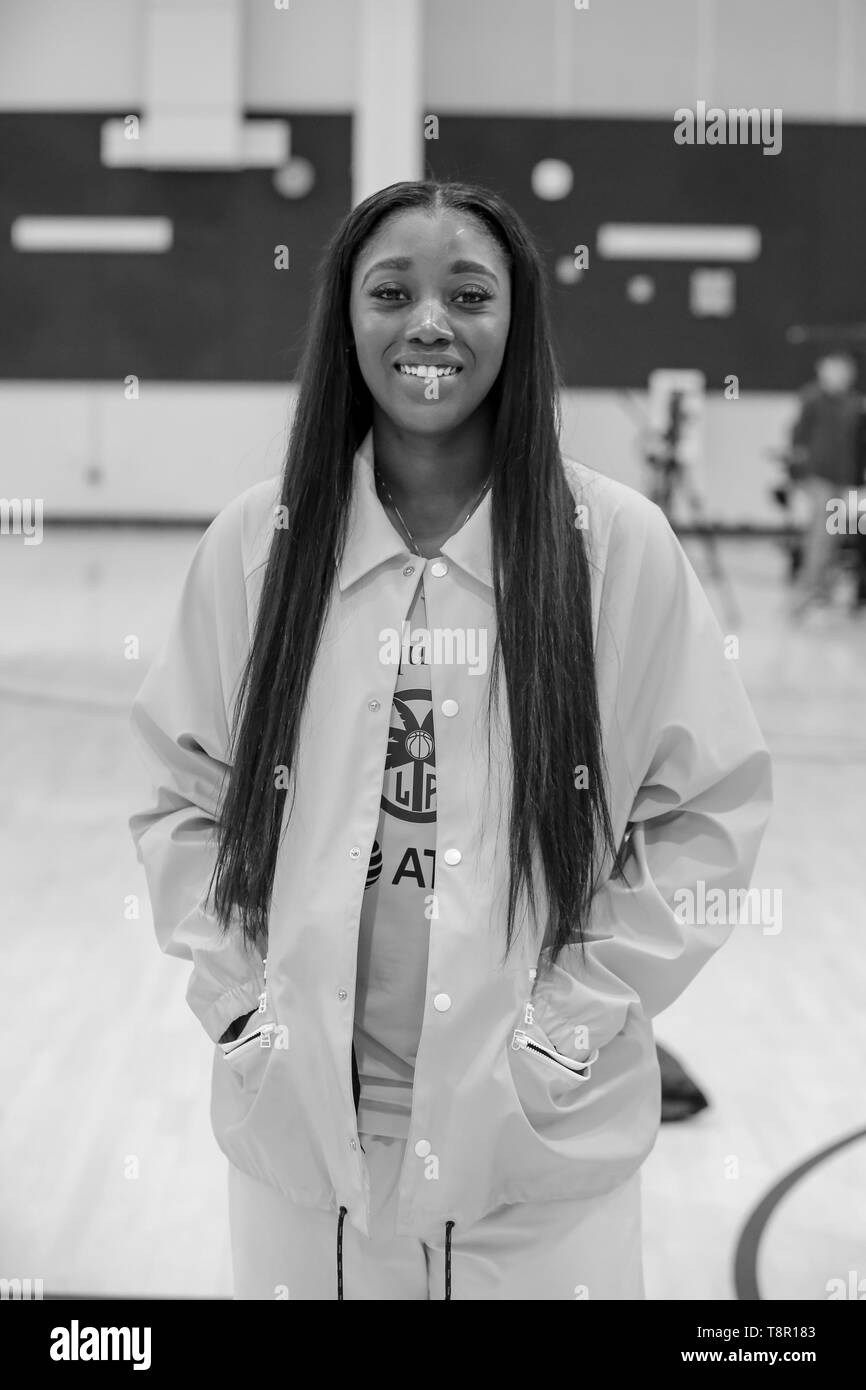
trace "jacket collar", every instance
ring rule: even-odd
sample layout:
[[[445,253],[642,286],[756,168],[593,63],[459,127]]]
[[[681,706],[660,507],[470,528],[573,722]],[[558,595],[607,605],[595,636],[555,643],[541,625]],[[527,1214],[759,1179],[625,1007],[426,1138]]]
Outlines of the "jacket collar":
[[[373,432],[371,427],[353,459],[353,487],[349,524],[343,557],[339,570],[339,586],[342,591],[385,561],[399,555],[412,553],[391,522],[377,495],[373,466]],[[440,547],[443,555],[492,590],[491,530],[490,526],[491,494],[489,489],[467,522]]]

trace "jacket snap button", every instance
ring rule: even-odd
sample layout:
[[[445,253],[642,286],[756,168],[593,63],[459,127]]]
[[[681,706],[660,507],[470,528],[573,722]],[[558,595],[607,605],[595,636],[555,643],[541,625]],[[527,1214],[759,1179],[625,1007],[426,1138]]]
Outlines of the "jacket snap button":
[[[448,848],[444,854],[444,861],[450,865],[456,865],[462,860],[462,854],[457,848]]]
[[[446,993],[441,993],[436,995],[433,1001],[434,1007],[438,1012],[446,1012],[451,1006],[451,997]]]
[[[403,568],[402,572],[404,576],[410,576],[414,574],[415,570],[414,566],[408,565]]]
[[[350,858],[356,860],[360,857],[361,853],[360,847],[354,846],[349,850]]]
[[[416,1155],[423,1158],[428,1156],[431,1152],[432,1146],[430,1142],[422,1139],[416,1142],[414,1149]]]
[[[448,567],[446,563],[440,560],[433,563],[430,567],[431,574],[437,577],[443,576],[448,572]]]
[[[338,992],[338,999],[341,1001],[345,1001],[348,997],[347,991],[344,989],[340,989]]]
[[[353,1137],[349,1142],[349,1146],[352,1151],[356,1150],[357,1146],[357,1141]]]
[[[447,699],[442,702],[441,709],[443,714],[450,717],[456,715],[459,709],[459,705],[457,701],[453,699]]]
[[[368,702],[368,709],[373,712],[377,711],[380,707],[380,703],[377,699],[373,699]]]

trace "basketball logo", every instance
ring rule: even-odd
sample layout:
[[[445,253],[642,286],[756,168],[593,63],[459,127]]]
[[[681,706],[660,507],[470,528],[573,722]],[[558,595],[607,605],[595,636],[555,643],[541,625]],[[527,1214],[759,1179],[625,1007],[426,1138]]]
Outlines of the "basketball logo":
[[[414,729],[406,737],[404,746],[412,759],[424,761],[430,759],[433,751],[433,740],[429,733],[422,729]]]

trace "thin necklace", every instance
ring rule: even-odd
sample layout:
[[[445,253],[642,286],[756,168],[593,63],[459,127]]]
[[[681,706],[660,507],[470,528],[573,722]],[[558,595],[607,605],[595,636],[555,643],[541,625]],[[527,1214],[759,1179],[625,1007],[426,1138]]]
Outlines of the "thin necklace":
[[[377,466],[375,470],[376,476],[387,494],[387,500],[399,519],[409,539],[411,547],[416,554],[423,558],[414,537],[393,500],[390,490]],[[490,482],[492,474],[489,474],[468,513],[449,535],[462,528],[477,508]]]

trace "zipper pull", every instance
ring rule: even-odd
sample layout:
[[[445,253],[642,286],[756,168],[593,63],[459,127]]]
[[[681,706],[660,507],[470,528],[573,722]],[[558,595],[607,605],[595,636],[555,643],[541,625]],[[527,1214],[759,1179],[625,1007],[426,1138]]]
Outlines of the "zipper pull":
[[[514,1032],[511,1045],[513,1050],[527,1049],[530,1039],[527,1033],[519,1029],[515,1029]]]

